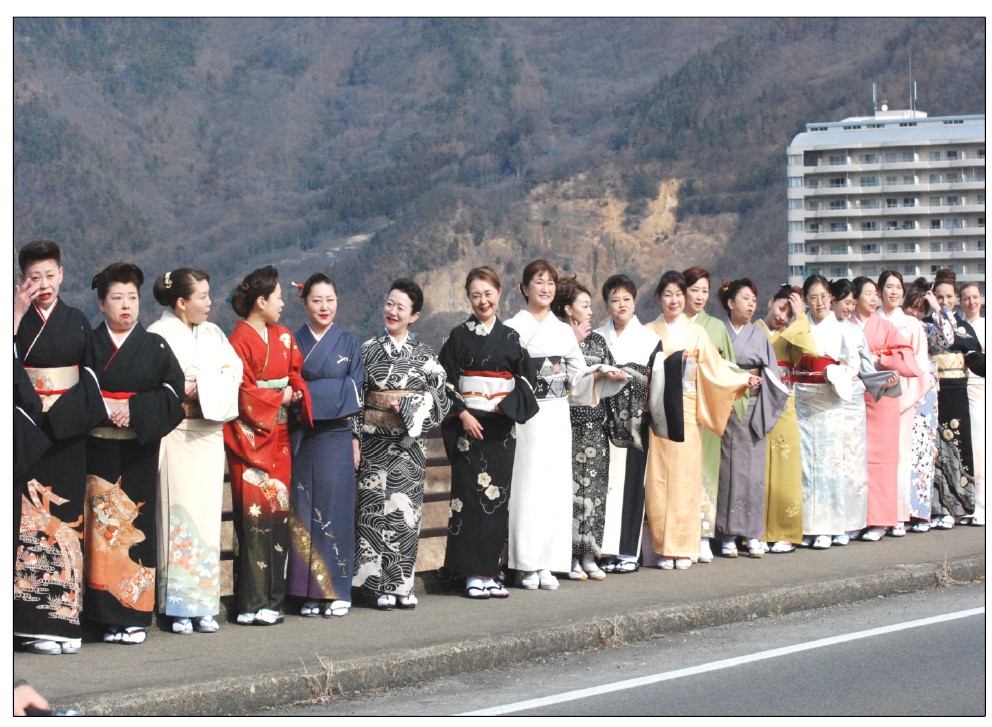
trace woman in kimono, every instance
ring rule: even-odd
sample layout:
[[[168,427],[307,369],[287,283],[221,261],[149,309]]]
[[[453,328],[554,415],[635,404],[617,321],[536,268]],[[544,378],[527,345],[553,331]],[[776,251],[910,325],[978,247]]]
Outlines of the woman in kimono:
[[[311,424],[309,391],[301,375],[302,355],[289,330],[277,324],[284,306],[276,268],[270,265],[249,273],[234,292],[231,301],[234,311],[244,319],[237,323],[229,340],[244,365],[238,396],[238,418],[224,425],[224,439],[230,473],[235,532],[238,544],[234,570],[238,612],[237,623],[245,625],[273,625],[284,621],[286,559],[289,545],[289,487],[292,469],[288,425],[291,405],[300,403],[304,420]]]
[[[42,456],[31,457],[22,470],[15,472],[15,559],[13,614],[14,635],[28,652],[51,655],[78,653],[82,643],[81,615],[83,604],[83,518],[86,483],[86,432],[108,416],[94,371],[93,330],[82,312],[65,304],[58,295],[63,276],[60,247],[52,241],[32,241],[22,247],[18,255],[21,278],[14,297],[15,355],[34,393],[25,391],[21,398],[25,403],[39,397],[42,411],[28,428],[32,440],[51,443]],[[15,447],[15,462],[27,454],[21,447]]]
[[[167,309],[148,329],[166,340],[185,374],[184,420],[162,440],[159,457],[159,540],[158,611],[172,618],[172,631],[177,634],[214,633],[220,628],[215,616],[220,610],[220,569],[221,523],[224,483],[224,460],[223,423],[237,417],[238,391],[242,376],[242,363],[219,327],[207,321],[211,307],[209,276],[201,270],[182,268],[160,275],[152,289],[156,300]]]
[[[546,260],[534,260],[524,268],[520,289],[527,306],[505,324],[518,332],[534,366],[539,413],[527,422],[516,426],[517,449],[512,474],[513,490],[509,515],[509,567],[521,573],[520,585],[525,589],[557,590],[559,584],[552,571],[569,573],[571,561],[572,521],[572,442],[568,403],[595,406],[599,398],[617,392],[626,375],[614,368],[604,365],[588,368],[575,334],[570,326],[558,320],[551,311],[558,283],[558,273]]]
[[[985,524],[985,383],[984,376],[975,375],[968,377],[968,386],[969,410],[971,425],[975,488],[975,512],[969,523],[978,527]],[[960,301],[965,320],[973,328],[984,355],[985,349],[985,318],[980,314],[985,302],[979,284],[972,282],[963,285],[960,290]]]
[[[815,346],[810,335],[801,289],[787,284],[779,287],[770,301],[766,318],[754,326],[763,331],[769,339],[775,353],[782,380],[789,391],[786,406],[766,440],[765,503],[765,542],[770,543],[769,552],[776,554],[794,552],[797,544],[802,541],[802,464],[800,458],[800,440],[798,422],[796,416],[793,367],[789,355],[793,347],[807,354],[816,355]]]
[[[750,391],[745,394],[743,412],[733,411],[721,439],[721,462],[716,519],[716,530],[721,536],[721,556],[737,557],[736,539],[744,537],[750,558],[761,558],[765,552],[762,542],[765,520],[765,500],[766,436],[773,428],[787,403],[788,389],[781,381],[775,353],[767,337],[750,322],[757,304],[757,287],[749,277],[721,285],[717,295],[728,316],[727,330],[732,341],[737,366],[752,376]]]
[[[302,284],[301,293],[308,320],[294,335],[303,359],[302,376],[310,393],[313,427],[297,422],[291,428],[293,482],[290,491],[290,537],[288,561],[288,594],[304,599],[300,615],[330,617],[346,615],[351,607],[351,586],[354,570],[356,486],[355,474],[359,460],[358,440],[353,437],[352,418],[360,411],[359,387],[363,384],[364,370],[360,344],[356,336],[335,324],[338,299],[336,285],[325,273],[314,273]]]
[[[721,438],[735,402],[749,385],[756,386],[761,379],[731,369],[720,355],[706,331],[685,316],[687,286],[683,274],[668,270],[660,279],[656,292],[663,313],[647,327],[660,337],[665,357],[681,354],[684,358],[684,376],[682,388],[683,415],[685,424],[684,441],[677,442],[659,438],[652,428],[645,479],[645,497],[653,550],[661,558],[658,568],[687,570],[699,552],[701,521],[698,515],[701,503],[702,429],[706,427]]]
[[[87,440],[87,484],[85,526],[86,618],[104,626],[104,642],[141,644],[152,621],[156,591],[155,582],[158,554],[158,474],[160,441],[184,419],[184,374],[168,343],[156,333],[146,332],[138,320],[142,270],[132,263],[114,263],[95,276],[91,286],[96,289],[104,320],[94,332],[94,348],[103,394],[109,413],[106,423],[90,431]]]
[[[619,274],[608,277],[601,290],[609,318],[605,325],[595,330],[606,342],[617,366],[628,374],[631,382],[608,402],[611,410],[609,453],[609,483],[604,511],[603,553],[608,554],[601,563],[603,572],[619,574],[637,572],[644,524],[644,481],[648,442],[645,427],[648,418],[645,404],[647,400],[648,365],[653,354],[660,349],[660,338],[639,321],[635,313],[637,287],[627,275]]]
[[[939,383],[938,394],[939,446],[933,506],[934,527],[947,530],[954,525],[956,520],[972,516],[975,508],[974,469],[970,416],[967,389],[970,368],[980,359],[985,360],[974,329],[954,310],[957,303],[956,276],[950,269],[940,269],[935,276],[934,294],[954,327],[955,341],[946,351],[935,356]]]
[[[499,277],[491,268],[483,267],[469,271],[465,286],[472,312],[468,320],[454,328],[440,351],[439,360],[446,373],[446,388],[451,414],[442,425],[444,445],[451,467],[451,500],[444,568],[465,578],[466,596],[473,599],[506,598],[510,593],[499,580],[501,555],[507,539],[511,479],[516,443],[513,424],[525,422],[537,414],[538,406],[534,391],[534,372],[516,331],[504,325],[496,316],[502,291]]]
[[[721,438],[705,427],[702,431],[702,461],[701,540],[698,561],[704,563],[712,562],[713,556],[710,541],[715,535],[716,506],[721,464]],[[685,314],[690,321],[702,327],[707,333],[723,359],[731,364],[735,362],[733,345],[723,321],[707,314],[705,308],[710,292],[710,273],[700,266],[693,266],[682,272],[687,284]],[[742,414],[743,401],[739,399],[734,408]]]
[[[935,355],[946,350],[954,341],[953,321],[942,309],[936,297],[921,278],[909,286],[902,303],[902,311],[906,316],[906,327],[912,322],[918,324],[917,335],[920,339],[914,346],[918,365],[926,372],[919,389],[904,388],[904,396],[923,392],[913,404],[910,437],[909,470],[909,508],[913,532],[928,532],[931,528],[932,506],[937,448],[937,375]],[[934,322],[923,321],[929,309],[932,313]]]
[[[572,516],[572,560],[569,578],[573,580],[604,580],[607,574],[598,567],[597,559],[602,553],[605,519],[605,508],[608,492],[610,464],[609,425],[612,415],[604,399],[593,406],[574,405],[570,407],[573,497]],[[583,355],[586,366],[615,365],[612,355],[603,337],[591,331],[592,306],[591,292],[573,277],[560,280],[551,310],[558,318],[572,327]]]
[[[865,392],[868,470],[867,524],[870,531],[881,537],[889,529],[891,535],[898,537],[905,534],[904,523],[909,521],[907,497],[904,506],[900,506],[898,469],[899,465],[899,427],[901,388],[895,389],[898,380],[889,388],[893,394],[876,399]],[[855,311],[849,320],[862,327],[875,370],[896,372],[903,381],[920,377],[923,373],[916,363],[911,345],[892,323],[876,312],[879,306],[878,288],[874,282],[864,277],[858,277],[853,282],[856,304]]]
[[[377,603],[379,610],[414,609],[418,602],[413,589],[426,471],[425,433],[445,419],[449,406],[445,389],[446,375],[430,347],[414,338],[408,327],[419,318],[423,303],[422,289],[413,281],[403,278],[393,281],[383,308],[384,332],[361,345],[365,371],[362,389],[363,408],[354,421],[354,431],[360,442],[361,459],[358,472],[358,506],[354,586],[362,586],[378,596]]]

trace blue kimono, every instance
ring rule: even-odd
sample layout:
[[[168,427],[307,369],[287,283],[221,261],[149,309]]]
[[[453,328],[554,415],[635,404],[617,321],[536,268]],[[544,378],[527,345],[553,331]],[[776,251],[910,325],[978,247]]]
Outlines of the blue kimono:
[[[354,570],[356,486],[351,417],[360,411],[359,388],[363,383],[364,367],[360,344],[356,336],[334,324],[318,341],[308,326],[304,325],[294,334],[305,361],[301,372],[311,394],[313,427],[296,423],[291,433],[293,467],[290,494],[290,541],[287,584],[289,594],[311,600],[351,600],[351,584]]]

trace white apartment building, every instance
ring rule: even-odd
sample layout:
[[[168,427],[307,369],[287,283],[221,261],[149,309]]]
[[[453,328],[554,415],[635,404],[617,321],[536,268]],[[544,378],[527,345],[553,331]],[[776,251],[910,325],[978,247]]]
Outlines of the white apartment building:
[[[875,279],[883,269],[896,269],[908,282],[921,275],[931,281],[936,270],[946,267],[956,271],[959,282],[978,281],[984,287],[986,249],[985,216],[985,115],[929,117],[922,111],[882,110],[869,117],[856,117],[837,122],[807,124],[805,132],[797,135],[788,148],[788,250],[789,282],[798,285],[810,274],[818,273],[830,279],[864,275]]]

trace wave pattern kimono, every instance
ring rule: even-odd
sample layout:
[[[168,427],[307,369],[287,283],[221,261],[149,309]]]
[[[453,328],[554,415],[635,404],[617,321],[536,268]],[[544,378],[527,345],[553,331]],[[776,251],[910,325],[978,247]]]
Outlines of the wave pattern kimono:
[[[732,341],[737,366],[762,378],[758,392],[745,394],[746,407],[741,418],[736,411],[730,416],[721,441],[721,463],[716,518],[716,531],[724,536],[742,536],[746,538],[762,538],[765,527],[765,483],[766,453],[765,438],[777,422],[787,403],[788,390],[781,380],[775,353],[767,337],[756,327],[748,322],[738,332],[727,322],[727,331]]]
[[[155,582],[158,553],[158,473],[160,441],[183,420],[184,380],[182,369],[168,344],[161,336],[146,331],[138,322],[118,348],[104,322],[94,332],[94,350],[105,399],[129,402],[130,427],[123,429],[111,425],[94,428],[87,437],[86,550],[85,563],[87,590],[86,619],[103,624],[146,627],[151,625],[156,591]]]
[[[191,328],[168,309],[148,330],[163,337],[172,349],[187,380],[196,379],[197,397],[184,403],[185,419],[161,441],[159,458],[159,545],[158,610],[174,618],[219,614],[221,525],[224,483],[224,460],[223,423],[238,416],[238,392],[242,377],[242,362],[219,327],[207,321]]]
[[[231,479],[234,525],[238,546],[235,568],[235,584],[239,613],[253,613],[262,609],[281,610],[285,595],[286,560],[289,541],[288,523],[289,490],[292,468],[288,426],[289,412],[282,404],[284,387],[303,392],[302,417],[310,423],[310,396],[301,374],[302,356],[290,330],[272,323],[266,326],[264,337],[246,321],[239,321],[228,340],[244,364],[238,396],[238,418],[224,425],[224,439]]]
[[[497,577],[500,571],[500,558],[507,540],[513,466],[516,448],[515,423],[524,423],[537,414],[538,404],[534,392],[534,372],[527,352],[522,349],[518,332],[495,319],[490,331],[472,315],[467,321],[454,328],[440,351],[439,360],[447,375],[446,388],[452,414],[442,425],[444,445],[451,467],[451,495],[445,567],[454,573],[469,576]],[[483,427],[483,440],[475,440],[466,433],[457,415],[468,410]]]
[[[681,316],[671,325],[661,316],[647,325],[661,340],[665,358],[685,351],[682,386],[684,441],[674,441],[658,437],[652,426],[645,480],[646,508],[654,553],[669,558],[689,558],[700,555],[702,490],[700,486],[702,462],[701,432],[704,426],[720,438],[725,430],[734,402],[746,388],[749,376],[732,370],[722,358],[704,329]]]
[[[356,535],[356,558],[353,585],[363,586],[374,593],[404,595],[412,593],[422,511],[426,469],[426,447],[424,435],[443,420],[449,408],[445,387],[446,375],[430,347],[418,341],[410,333],[400,347],[385,331],[378,337],[367,340],[362,346],[365,375],[362,390],[363,408],[354,421],[354,430],[361,443],[361,461],[358,474],[358,515]],[[399,404],[399,413],[392,409],[393,402]]]
[[[40,398],[43,413],[35,417],[26,432],[43,447],[45,439],[51,443],[42,457],[34,456],[17,472],[14,506],[20,522],[15,533],[15,560],[13,613],[14,635],[21,637],[64,640],[81,638],[81,616],[84,587],[83,558],[83,519],[86,484],[86,431],[105,420],[107,414],[94,370],[93,332],[83,313],[57,300],[46,321],[34,306],[26,312],[15,335],[17,353],[34,393],[26,392],[22,400]],[[15,439],[15,461],[25,454]]]
[[[351,600],[351,587],[354,570],[356,490],[352,419],[361,409],[359,390],[363,383],[364,367],[360,343],[355,335],[334,324],[318,341],[306,324],[296,332],[296,340],[303,356],[302,375],[311,396],[313,426],[295,423],[291,429],[293,459],[290,498],[290,546],[288,566],[288,590],[291,595],[313,600]]]

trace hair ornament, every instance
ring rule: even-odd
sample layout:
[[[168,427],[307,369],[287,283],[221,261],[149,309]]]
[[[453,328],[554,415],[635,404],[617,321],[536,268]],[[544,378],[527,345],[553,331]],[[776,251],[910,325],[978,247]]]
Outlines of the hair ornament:
[[[171,271],[167,271],[164,276],[164,285],[166,289],[171,289],[172,285],[171,275]]]
[[[298,283],[294,281],[290,281],[290,285],[295,287],[300,290],[304,289],[304,284],[302,283]]]

